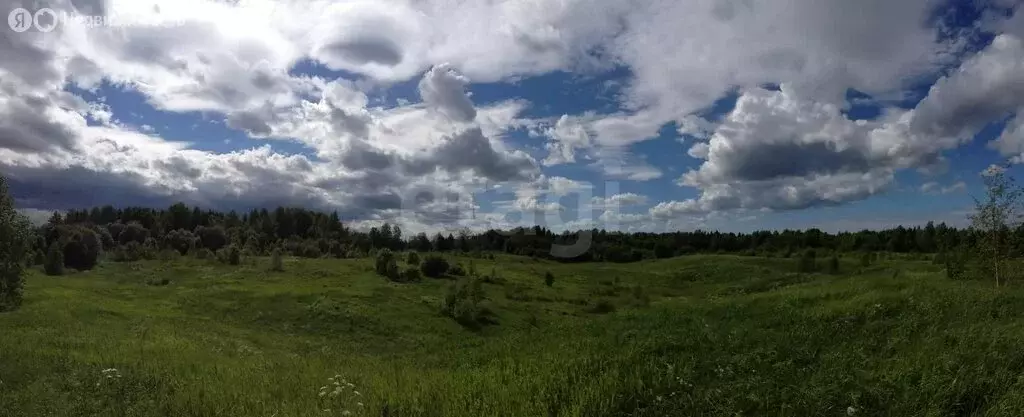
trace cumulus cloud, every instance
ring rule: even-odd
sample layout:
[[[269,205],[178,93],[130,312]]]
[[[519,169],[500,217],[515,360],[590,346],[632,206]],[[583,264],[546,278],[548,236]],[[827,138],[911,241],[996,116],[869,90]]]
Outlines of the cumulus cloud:
[[[934,137],[970,137],[987,124],[1009,116],[1024,106],[1024,41],[1016,36],[1004,34],[996,37],[988,47],[962,64],[958,70],[940,80],[932,86],[927,97],[916,108],[910,125],[913,132]]]
[[[467,78],[461,75],[448,64],[442,64],[434,67],[428,71],[419,84],[419,92],[425,104],[431,109],[439,112],[458,122],[471,122],[476,116],[476,110],[465,91],[466,85],[470,82]]]
[[[676,123],[677,134],[698,140],[678,150],[684,172],[678,183],[699,192],[692,200],[659,202],[642,214],[605,210],[601,217],[627,225],[730,210],[793,209],[863,199],[890,188],[898,170],[942,167],[945,152],[962,144],[988,123],[1007,119],[1007,127],[990,146],[1017,163],[1024,152],[1024,49],[1020,22],[1024,13],[989,15],[976,26],[999,35],[988,46],[939,79],[915,109],[887,108],[876,120],[848,120],[844,95],[851,88],[879,97],[900,96],[905,87],[957,61],[971,33],[941,39],[933,22],[942,1],[740,0],[654,1],[574,0],[550,2],[347,1],[312,0],[223,2],[202,0],[52,0],[51,7],[91,14],[148,15],[169,23],[97,29],[71,22],[50,33],[0,31],[0,164],[22,204],[47,209],[105,203],[153,205],[178,200],[214,206],[300,205],[340,209],[361,219],[410,218],[409,223],[506,224],[491,212],[460,219],[461,214],[479,208],[471,196],[502,183],[520,191],[509,205],[528,211],[567,211],[556,198],[588,192],[584,181],[545,175],[545,168],[580,163],[608,179],[651,182],[675,167],[655,166],[635,151],[637,143],[657,137],[667,123]],[[309,154],[282,154],[276,144],[223,153],[131,128],[103,104],[86,102],[76,91],[103,87],[136,93],[157,111],[207,117],[255,138],[298,142]],[[588,75],[613,68],[626,69],[616,109],[536,116],[544,107],[513,98],[477,104],[468,91],[472,82],[506,82],[557,71]],[[414,85],[422,99],[385,107],[373,94],[397,85]],[[697,116],[723,96],[738,91],[737,107],[719,120]],[[505,136],[520,128],[542,139],[535,158]],[[648,204],[644,196],[621,194],[588,203],[625,206]],[[12,0],[11,6],[37,7],[34,1]],[[780,91],[757,88],[766,83],[781,84]]]
[[[836,105],[802,99],[785,83],[779,91],[756,88],[745,91],[738,99],[735,109],[724,118],[707,143],[700,143],[691,148],[690,155],[705,160],[699,167],[686,173],[678,180],[679,184],[702,190],[698,199],[662,206],[656,211],[661,214],[690,212],[694,213],[734,209],[797,209],[819,204],[836,204],[865,198],[887,188],[896,168],[923,158],[933,150],[929,148],[915,149],[907,156],[895,151],[905,143],[886,141],[891,123],[898,123],[902,115],[895,114],[876,122],[854,121],[847,119]]]

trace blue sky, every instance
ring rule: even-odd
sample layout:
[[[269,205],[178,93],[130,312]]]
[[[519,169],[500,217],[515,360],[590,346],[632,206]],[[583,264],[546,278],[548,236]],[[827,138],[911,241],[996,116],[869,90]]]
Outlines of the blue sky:
[[[162,206],[177,200],[221,209],[290,204],[340,212],[352,223],[396,222],[412,230],[507,227],[539,221],[555,229],[591,227],[652,231],[703,228],[733,231],[814,227],[837,230],[920,224],[932,220],[962,225],[981,189],[981,172],[993,164],[1018,161],[1024,151],[1024,45],[1024,15],[1017,0],[963,1],[850,2],[703,0],[690,3],[587,0],[446,7],[443,2],[250,1],[233,4],[200,0],[174,2],[97,0],[49,4],[81,15],[150,13],[166,23],[87,28],[68,24],[52,32],[6,30],[0,52],[15,58],[0,64],[0,143],[0,166],[23,209],[46,211],[100,203]]]

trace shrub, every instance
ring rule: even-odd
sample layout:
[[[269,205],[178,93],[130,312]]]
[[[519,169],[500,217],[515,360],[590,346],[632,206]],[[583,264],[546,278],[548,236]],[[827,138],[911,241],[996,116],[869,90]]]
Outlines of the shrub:
[[[421,271],[424,276],[432,278],[439,278],[449,271],[449,264],[442,256],[432,255],[426,257],[423,261],[420,266]]]
[[[476,328],[483,324],[489,322],[489,317],[492,313],[482,303],[486,297],[480,279],[469,278],[457,281],[449,286],[442,305],[442,314],[452,318],[465,327]]]
[[[803,253],[798,261],[798,268],[799,272],[808,273],[814,272],[816,269],[816,252],[812,249],[808,249]]]
[[[240,251],[237,246],[233,245],[229,245],[218,252],[218,260],[223,263],[230,265],[240,265],[241,261],[241,255]]]
[[[214,253],[208,248],[203,247],[196,250],[195,255],[196,259],[203,260],[214,259],[215,257]]]
[[[137,222],[131,222],[123,226],[117,235],[117,239],[122,245],[131,242],[136,242],[140,244],[144,244],[150,236],[150,231]],[[112,236],[114,233],[112,230],[111,232]]]
[[[270,260],[270,271],[280,272],[284,271],[281,251],[279,248],[275,248],[271,253]]]
[[[549,270],[545,274],[544,279],[545,285],[549,287],[552,287],[555,279],[553,275]]]
[[[827,272],[830,274],[838,274],[840,271],[840,265],[839,258],[834,254],[829,260],[827,264]]]
[[[297,256],[304,258],[308,258],[313,259],[322,257],[323,253],[321,251],[319,246],[316,242],[310,241],[305,241],[298,245],[293,253]]]
[[[945,270],[947,278],[954,280],[961,280],[967,278],[967,252],[962,249],[956,249],[945,254],[944,259]]]
[[[401,278],[400,273],[394,253],[389,249],[385,249],[377,252],[375,263],[375,269],[378,275],[380,275],[392,281],[399,281]]]
[[[201,246],[212,251],[217,251],[228,245],[230,241],[223,227],[219,226],[205,227],[207,226],[200,226],[195,229],[195,234]]]
[[[101,244],[99,236],[92,230],[88,228],[76,226],[61,226],[59,229],[60,241],[62,242],[64,266],[79,270],[90,270],[97,264],[101,248]]]
[[[459,277],[464,276],[467,274],[465,269],[461,264],[457,264],[449,268],[448,273],[453,276]]]
[[[176,261],[183,255],[176,250],[167,248],[158,252],[158,256],[159,260],[166,262]]]
[[[407,256],[406,262],[410,265],[419,266],[420,262],[420,258],[417,252],[409,252]]]
[[[140,246],[139,253],[139,259],[144,259],[151,260],[155,259],[159,251],[159,247],[157,243],[156,239],[151,237],[146,239],[144,243]]]
[[[111,236],[114,241],[119,242],[119,238],[121,233],[125,228],[125,224],[118,222],[114,222],[116,223],[111,223],[106,226],[108,232]]]
[[[419,269],[414,267],[410,267],[403,271],[401,275],[402,280],[406,282],[417,282],[421,280],[421,274]]]
[[[47,252],[44,264],[44,271],[46,275],[55,276],[64,275],[64,260],[63,251],[58,242],[53,242]]]
[[[872,261],[871,254],[868,252],[866,252],[861,255],[860,261],[860,265],[863,267],[867,267],[871,265]]]
[[[181,255],[185,255],[193,246],[194,248],[199,239],[191,232],[182,229],[178,229],[165,234],[163,238],[164,247],[176,251]]]
[[[45,258],[46,254],[45,251],[41,250],[36,250],[34,253],[34,257],[32,263],[33,266],[43,265],[45,262]]]
[[[101,248],[104,250],[112,249],[116,247],[116,243],[113,239],[108,229],[94,225],[90,225],[89,229],[95,232],[99,238],[101,244]]]

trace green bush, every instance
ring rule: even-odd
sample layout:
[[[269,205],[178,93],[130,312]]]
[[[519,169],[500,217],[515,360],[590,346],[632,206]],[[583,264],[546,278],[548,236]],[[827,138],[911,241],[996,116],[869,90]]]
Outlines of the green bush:
[[[272,250],[270,258],[270,270],[276,272],[280,272],[284,271],[281,251],[278,247]]]
[[[464,267],[460,264],[456,264],[449,269],[448,273],[453,276],[459,277],[466,276],[466,271]]]
[[[415,267],[411,267],[404,270],[401,275],[402,280],[406,282],[416,282],[421,281],[421,273],[419,269]]]
[[[202,247],[215,251],[219,250],[228,245],[230,241],[224,228],[220,226],[204,227],[206,226],[198,226],[195,231],[196,236],[201,247]]]
[[[58,242],[54,242],[48,250],[44,264],[44,271],[46,275],[55,276],[59,276],[64,274],[64,260],[63,251]]]
[[[218,252],[218,260],[223,263],[236,266],[241,264],[241,252],[236,245],[229,245]]]
[[[172,262],[177,260],[181,258],[182,254],[178,251],[174,249],[169,248],[159,251],[158,255],[158,259],[165,262]]]
[[[861,255],[860,260],[860,264],[862,267],[866,267],[870,266],[872,262],[871,253],[869,252],[865,252]]]
[[[552,287],[555,279],[553,275],[549,270],[545,274],[544,281],[546,286],[551,287]]]
[[[418,266],[420,263],[420,259],[419,254],[413,251],[408,253],[407,258],[406,260],[408,265]]]
[[[816,271],[816,252],[812,249],[807,249],[801,256],[798,261],[798,271],[805,273],[811,273]]]
[[[968,252],[961,248],[947,252],[944,257],[945,270],[947,278],[954,280],[962,280],[968,277],[967,271],[968,261]]]
[[[486,298],[481,280],[473,278],[464,278],[448,286],[442,307],[442,313],[468,328],[476,328],[491,321],[490,317],[493,313],[482,304]]]
[[[150,237],[150,231],[137,222],[131,222],[119,228],[119,230],[116,236],[117,239],[122,245],[131,242],[135,242],[139,244],[144,244]],[[111,230],[111,234],[114,235],[115,230]]]
[[[426,257],[423,261],[420,266],[421,271],[424,276],[432,278],[439,278],[445,275],[449,269],[449,264],[442,256],[432,255]]]
[[[215,257],[214,253],[210,249],[203,247],[196,250],[195,255],[196,259],[205,260],[214,259]]]
[[[196,246],[198,239],[192,232],[183,229],[179,229],[166,233],[163,238],[164,247],[177,251],[180,255],[184,255],[188,253],[188,251]]]
[[[400,271],[398,267],[395,254],[389,249],[383,249],[377,253],[375,261],[375,270],[377,274],[393,281],[401,281]]]
[[[829,260],[827,264],[827,273],[832,274],[838,274],[840,271],[840,264],[839,259],[836,255],[832,255]]]

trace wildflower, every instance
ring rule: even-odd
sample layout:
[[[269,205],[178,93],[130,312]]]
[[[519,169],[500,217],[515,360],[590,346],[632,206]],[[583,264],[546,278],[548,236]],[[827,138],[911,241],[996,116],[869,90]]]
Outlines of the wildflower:
[[[363,404],[364,403],[358,402],[356,403],[358,407],[362,407],[365,405]]]
[[[856,407],[850,406],[846,409],[847,416],[853,416],[857,411]]]
[[[351,412],[347,410],[343,410],[341,414],[345,416],[350,415],[351,413]]]
[[[354,394],[358,396],[361,396],[361,393],[358,391],[353,391]]]

